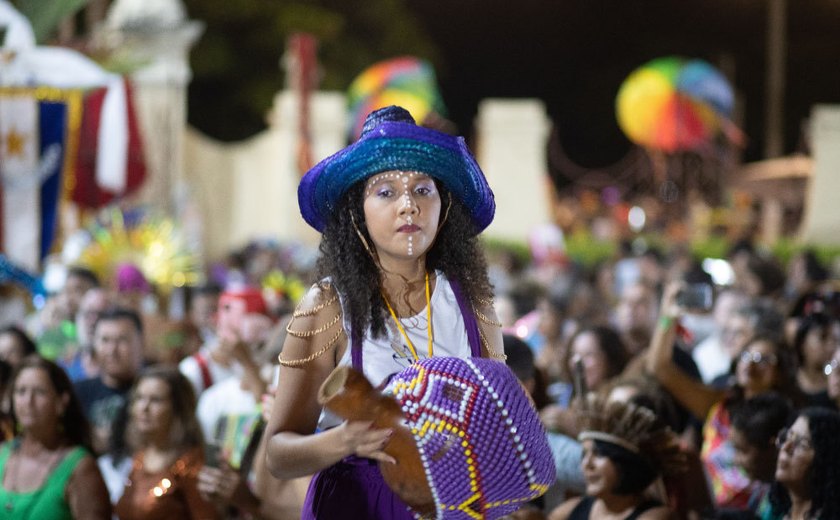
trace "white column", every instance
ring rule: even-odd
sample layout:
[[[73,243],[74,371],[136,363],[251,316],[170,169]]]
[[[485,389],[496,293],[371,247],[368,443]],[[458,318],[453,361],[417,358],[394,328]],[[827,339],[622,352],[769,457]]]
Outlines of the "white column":
[[[531,229],[538,225],[552,221],[550,206],[552,187],[547,175],[546,156],[546,145],[550,124],[542,101],[532,99],[512,100],[490,99],[481,102],[476,123],[479,140],[475,151],[477,159],[483,170],[494,193],[497,207],[495,218],[485,235],[510,240],[524,240]]]
[[[840,211],[838,211],[837,195],[840,191],[840,117],[840,105],[816,105],[812,111],[811,122],[813,171],[808,190],[805,207],[806,212],[800,235],[802,242],[812,244],[840,245]]]

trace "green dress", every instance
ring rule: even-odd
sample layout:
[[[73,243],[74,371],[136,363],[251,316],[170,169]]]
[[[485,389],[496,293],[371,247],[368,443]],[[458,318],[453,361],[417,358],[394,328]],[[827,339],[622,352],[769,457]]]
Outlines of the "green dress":
[[[10,492],[2,486],[8,459],[15,441],[5,443],[0,451],[0,520],[10,519],[21,520],[72,520],[72,515],[68,504],[65,499],[65,489],[71,475],[81,459],[88,453],[83,447],[74,447],[47,477],[40,488],[27,492]]]

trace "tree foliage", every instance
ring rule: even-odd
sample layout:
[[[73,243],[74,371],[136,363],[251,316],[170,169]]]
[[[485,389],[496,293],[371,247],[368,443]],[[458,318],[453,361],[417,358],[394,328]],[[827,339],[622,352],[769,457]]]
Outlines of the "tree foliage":
[[[44,43],[53,32],[60,22],[79,11],[83,7],[87,4],[89,0],[14,0],[13,3],[20,12],[28,18],[32,26],[36,39],[40,43]]]
[[[285,86],[282,59],[287,38],[295,32],[309,32],[319,40],[318,57],[321,76],[319,89],[344,90],[358,73],[376,61],[400,55],[410,54],[437,62],[438,53],[419,21],[400,0],[183,0],[191,19],[204,21],[207,29],[190,57],[194,75],[189,92],[189,122],[208,135],[226,141],[240,140],[256,133],[265,127],[265,114],[271,106],[274,95]]]

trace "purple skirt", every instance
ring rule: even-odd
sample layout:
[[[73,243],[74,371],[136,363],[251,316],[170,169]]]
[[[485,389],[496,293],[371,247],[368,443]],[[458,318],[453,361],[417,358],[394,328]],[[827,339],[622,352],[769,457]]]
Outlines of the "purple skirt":
[[[369,520],[410,520],[415,517],[404,502],[396,496],[383,480],[376,461],[357,457],[351,456],[317,473],[310,482],[302,510],[302,520],[364,519]]]

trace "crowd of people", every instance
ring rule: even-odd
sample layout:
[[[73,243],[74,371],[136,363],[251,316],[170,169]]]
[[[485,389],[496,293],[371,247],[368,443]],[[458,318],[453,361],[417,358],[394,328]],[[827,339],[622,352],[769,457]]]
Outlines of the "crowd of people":
[[[80,265],[68,268],[63,286],[39,310],[21,314],[19,300],[2,312],[0,327],[0,435],[0,518],[353,518],[346,505],[363,503],[375,518],[412,518],[398,497],[392,497],[371,462],[397,463],[385,450],[393,431],[325,414],[316,399],[317,388],[336,366],[354,366],[377,382],[420,359],[433,356],[490,357],[507,363],[531,396],[547,435],[557,479],[544,495],[524,503],[512,518],[681,518],[840,519],[840,290],[831,269],[810,252],[799,253],[786,268],[747,241],[734,246],[727,260],[733,277],[722,285],[683,251],[629,250],[597,267],[578,265],[558,250],[523,264],[497,252],[485,261],[477,235],[493,218],[492,196],[478,167],[458,141],[415,126],[408,115],[392,109],[372,117],[360,141],[316,167],[302,185],[301,212],[323,235],[320,261],[292,263],[277,244],[255,243],[227,259],[223,275],[208,270],[206,279],[219,282],[179,291],[186,308],[176,317],[163,293],[147,283],[122,283],[126,277],[103,278]],[[266,286],[266,277],[277,271],[315,284],[299,299]],[[405,220],[398,240],[390,236],[391,215]],[[421,147],[440,162],[410,156]],[[712,299],[691,298],[700,286]],[[382,164],[362,163],[372,153]]]

